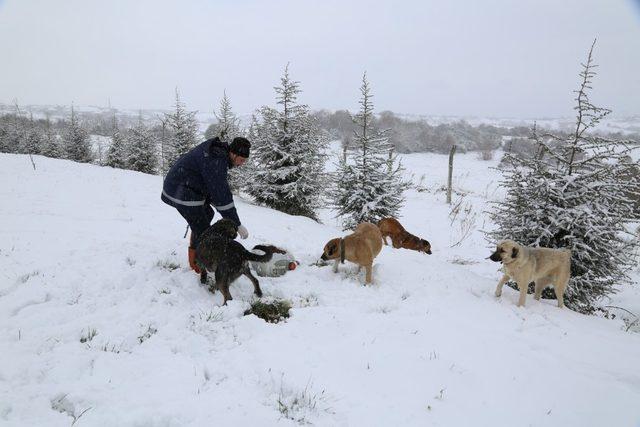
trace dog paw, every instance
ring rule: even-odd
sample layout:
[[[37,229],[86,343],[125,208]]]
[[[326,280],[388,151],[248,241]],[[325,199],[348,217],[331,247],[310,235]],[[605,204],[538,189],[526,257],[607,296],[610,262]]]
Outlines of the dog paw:
[[[494,297],[500,298],[502,293],[501,291],[496,290],[494,294],[496,296]]]

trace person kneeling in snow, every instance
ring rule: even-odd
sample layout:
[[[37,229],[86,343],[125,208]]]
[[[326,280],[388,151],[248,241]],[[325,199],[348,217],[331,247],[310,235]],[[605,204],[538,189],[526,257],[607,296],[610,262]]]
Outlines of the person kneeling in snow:
[[[248,231],[241,223],[237,213],[227,179],[228,168],[238,167],[244,164],[249,156],[251,144],[245,137],[235,137],[229,146],[216,137],[200,144],[179,158],[169,170],[164,180],[161,198],[163,202],[177,209],[180,214],[187,222],[191,230],[190,242],[188,252],[189,265],[197,273],[201,273],[195,259],[195,249],[201,234],[209,227],[214,216],[213,205],[222,217],[234,221],[238,226],[238,234],[245,240],[248,236]]]

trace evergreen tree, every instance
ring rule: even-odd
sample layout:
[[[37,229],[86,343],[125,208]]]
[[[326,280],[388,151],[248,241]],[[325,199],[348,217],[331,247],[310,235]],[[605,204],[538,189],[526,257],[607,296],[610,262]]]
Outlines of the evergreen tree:
[[[250,193],[257,201],[275,209],[294,215],[301,215],[316,219],[316,209],[320,206],[326,181],[326,177],[323,170],[327,140],[315,121],[310,115],[308,105],[297,104],[297,97],[300,92],[299,83],[290,79],[287,65],[279,87],[275,87],[277,103],[283,110],[264,106],[260,108],[252,124],[250,138],[253,143],[251,168],[252,178],[248,187]]]
[[[25,148],[26,132],[25,126],[22,116],[21,118],[18,114],[14,114],[10,124],[7,128],[6,140],[6,144],[8,148],[8,152],[13,153],[25,154],[26,152]]]
[[[235,137],[244,136],[244,132],[240,129],[240,121],[232,110],[230,101],[225,92],[220,103],[220,107],[218,112],[214,112],[217,122],[210,125],[205,133],[205,138],[219,137],[225,143],[230,144]],[[233,168],[228,171],[228,182],[232,191],[237,192],[246,185],[248,173],[250,169],[247,164],[239,168]]]
[[[111,142],[106,154],[106,159],[103,165],[111,167],[123,169],[127,168],[128,152],[126,140],[120,131],[115,114],[113,115],[112,125]]]
[[[63,144],[65,152],[65,156],[67,159],[79,162],[87,163],[92,161],[92,156],[90,140],[88,133],[79,122],[72,105],[70,121],[67,126],[63,135]]]
[[[51,124],[49,117],[47,117],[45,123],[44,135],[42,153],[40,153],[44,155],[51,158],[64,158],[64,150],[58,136],[54,131]]]
[[[5,121],[6,116],[0,116],[0,152],[5,153],[9,152],[8,143],[8,129],[7,125]]]
[[[31,113],[24,143],[24,152],[30,154],[41,154],[43,147],[43,141],[44,137],[41,129],[36,123],[33,119],[33,115]]]
[[[165,174],[175,161],[194,147],[197,142],[197,132],[198,126],[195,117],[196,112],[191,112],[187,111],[185,105],[180,99],[178,90],[176,88],[176,95],[175,112],[172,114],[165,114],[167,128],[171,135],[167,141],[163,150],[164,160],[163,164],[165,169],[162,174]]]
[[[6,152],[25,154],[26,152],[26,144],[25,144],[27,133],[27,125],[17,102],[16,100],[14,103],[14,113],[6,116],[7,121],[4,138],[4,145],[6,148]]]
[[[225,92],[220,103],[220,107],[218,112],[214,112],[217,121],[208,127],[205,133],[205,138],[209,139],[217,136],[224,142],[229,143],[237,136],[243,136],[240,126],[240,121],[232,110],[230,101]]]
[[[526,245],[555,248],[567,248],[572,251],[571,278],[563,301],[569,308],[587,313],[594,311],[600,298],[615,292],[615,286],[628,282],[627,270],[636,265],[635,248],[639,244],[627,227],[635,219],[634,202],[630,194],[638,195],[640,190],[640,176],[630,173],[635,165],[627,160],[630,149],[625,142],[601,137],[589,132],[611,111],[591,104],[588,95],[595,72],[592,60],[593,44],[580,76],[580,86],[576,93],[576,124],[573,132],[567,136],[538,135],[534,126],[532,138],[536,148],[534,156],[519,156],[508,152],[505,156],[509,167],[504,173],[502,185],[508,190],[504,202],[494,204],[490,217],[497,225],[497,229],[487,235],[496,240],[510,238]],[[552,292],[545,292],[543,296],[553,297]]]
[[[130,129],[127,135],[128,159],[127,165],[129,169],[150,174],[155,174],[158,162],[154,140],[149,130],[140,117],[137,125]]]
[[[362,97],[360,101],[360,111],[353,119],[357,129],[351,143],[353,150],[352,158],[342,157],[337,165],[336,180],[337,184],[332,192],[332,202],[342,220],[344,230],[352,229],[362,222],[377,223],[381,218],[396,216],[404,201],[403,191],[408,188],[408,184],[401,179],[402,168],[384,131],[374,130],[373,125],[373,102],[365,72],[360,90]]]
[[[42,145],[44,137],[42,130],[36,121],[33,120],[33,112],[29,116],[29,122],[27,125],[26,134],[24,142],[24,152],[30,154],[41,154],[42,150]]]

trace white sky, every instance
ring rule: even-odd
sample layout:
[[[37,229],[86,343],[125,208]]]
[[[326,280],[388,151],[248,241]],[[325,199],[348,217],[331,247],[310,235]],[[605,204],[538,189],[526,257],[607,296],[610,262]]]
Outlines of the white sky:
[[[279,83],[285,64],[290,61],[290,74],[303,88],[300,100],[314,109],[357,109],[362,72],[367,71],[377,111],[390,110],[400,113],[518,117],[572,116],[573,92],[578,83],[577,76],[593,38],[598,37],[595,53],[598,69],[592,101],[613,109],[616,115],[640,114],[640,0],[417,0],[413,1],[281,0],[130,0],[0,0],[0,102],[10,103],[15,97],[22,104],[47,104],[106,105],[109,99],[116,108],[170,108],[176,85],[189,109],[204,111],[216,109],[225,88],[236,113],[247,114],[259,106],[275,102],[273,86]]]

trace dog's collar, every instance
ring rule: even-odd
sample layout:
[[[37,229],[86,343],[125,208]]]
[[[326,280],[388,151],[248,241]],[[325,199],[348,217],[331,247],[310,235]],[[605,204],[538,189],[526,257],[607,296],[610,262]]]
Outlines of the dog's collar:
[[[345,248],[344,239],[342,238],[341,237],[339,247],[340,245],[340,260],[344,265],[345,257]]]

